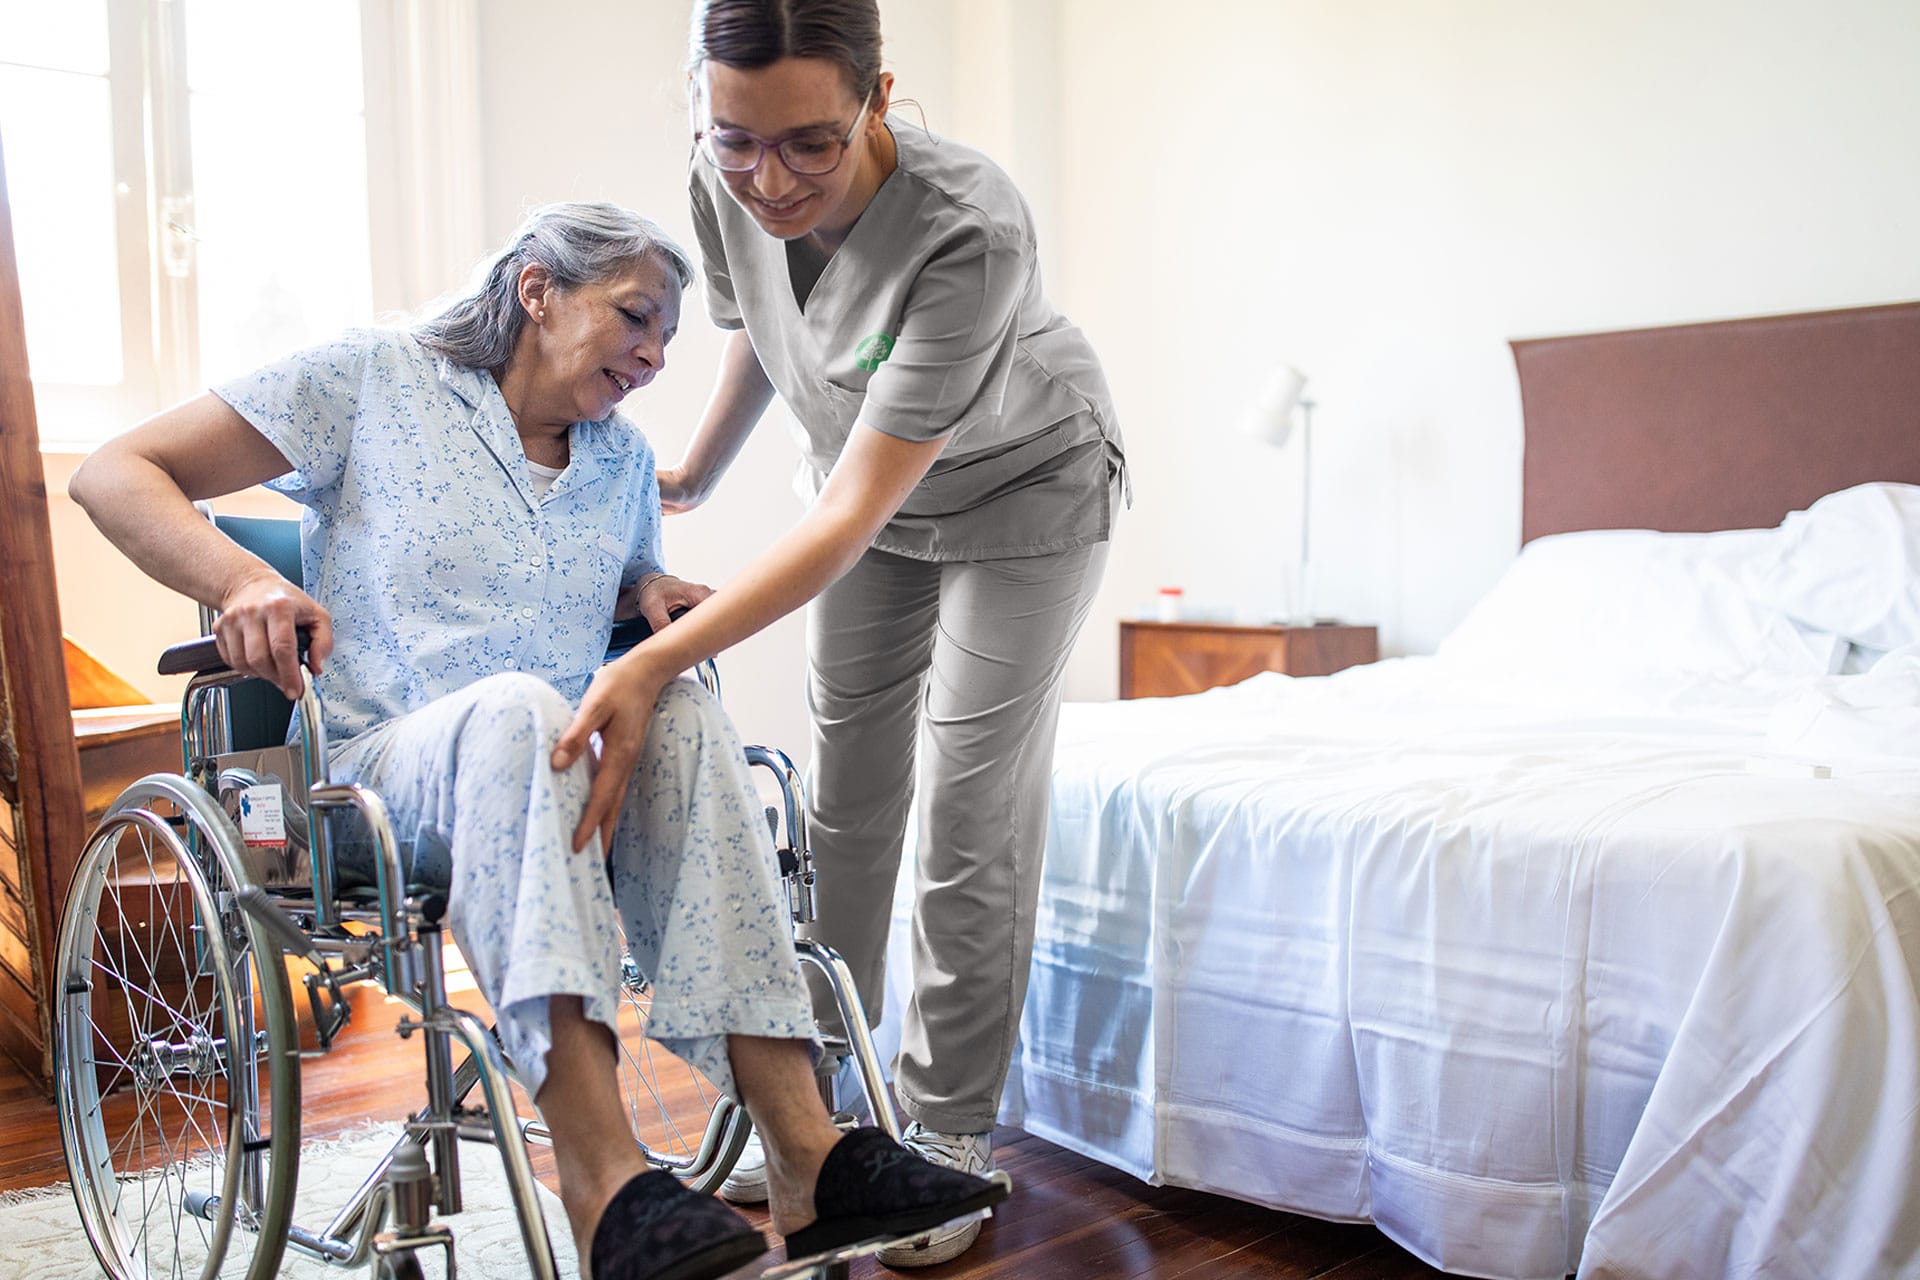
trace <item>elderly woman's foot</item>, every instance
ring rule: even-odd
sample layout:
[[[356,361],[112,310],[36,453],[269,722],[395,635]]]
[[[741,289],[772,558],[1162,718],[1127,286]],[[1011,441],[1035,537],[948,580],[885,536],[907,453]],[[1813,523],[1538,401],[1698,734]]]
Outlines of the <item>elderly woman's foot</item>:
[[[764,1238],[734,1211],[712,1197],[691,1191],[668,1172],[655,1170],[635,1176],[617,1191],[594,1226],[588,1259],[590,1280],[713,1280],[749,1262],[767,1250]]]
[[[1003,1174],[988,1179],[936,1165],[910,1152],[876,1128],[860,1128],[846,1134],[828,1151],[813,1187],[811,1221],[788,1231],[776,1202],[775,1226],[785,1235],[788,1258],[793,1259],[831,1253],[866,1242],[910,1236],[1002,1202],[1011,1188]]]

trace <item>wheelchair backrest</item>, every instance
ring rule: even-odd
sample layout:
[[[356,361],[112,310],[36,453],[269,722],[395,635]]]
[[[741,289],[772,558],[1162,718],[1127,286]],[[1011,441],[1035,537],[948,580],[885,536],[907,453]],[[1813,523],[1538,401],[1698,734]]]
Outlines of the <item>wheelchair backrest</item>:
[[[238,750],[276,746],[285,743],[294,705],[269,683],[255,680],[235,686],[227,691],[231,749]],[[250,517],[215,514],[213,518],[216,527],[244,549],[261,558],[294,585],[302,585],[300,526],[298,519]]]

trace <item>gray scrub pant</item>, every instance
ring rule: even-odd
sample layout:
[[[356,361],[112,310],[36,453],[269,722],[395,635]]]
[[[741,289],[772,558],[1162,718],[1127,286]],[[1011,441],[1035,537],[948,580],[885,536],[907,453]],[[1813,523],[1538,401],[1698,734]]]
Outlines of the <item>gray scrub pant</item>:
[[[898,1101],[909,1117],[942,1132],[984,1132],[995,1124],[1028,980],[1046,829],[1050,776],[1065,663],[1103,575],[1106,543],[1046,555],[936,564],[871,550],[810,607],[808,697],[812,723],[810,826],[816,861],[818,919],[804,932],[838,949],[848,961],[870,1019],[881,1010],[890,911],[920,750],[912,956],[912,996],[905,1010],[894,1077]],[[824,1033],[842,1033],[824,986],[809,972]]]

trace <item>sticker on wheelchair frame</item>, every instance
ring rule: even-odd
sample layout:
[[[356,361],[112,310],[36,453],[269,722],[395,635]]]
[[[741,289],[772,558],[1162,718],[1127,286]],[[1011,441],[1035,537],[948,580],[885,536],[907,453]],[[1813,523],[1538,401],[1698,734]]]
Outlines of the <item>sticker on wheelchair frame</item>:
[[[280,783],[261,783],[244,788],[239,794],[239,824],[243,841],[248,847],[280,850],[288,847],[282,787]]]

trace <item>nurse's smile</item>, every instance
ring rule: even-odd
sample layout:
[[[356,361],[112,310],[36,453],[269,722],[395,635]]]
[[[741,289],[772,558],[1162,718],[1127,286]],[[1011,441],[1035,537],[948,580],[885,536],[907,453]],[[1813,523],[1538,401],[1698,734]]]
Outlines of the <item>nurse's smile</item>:
[[[801,196],[778,201],[755,195],[751,197],[753,210],[763,219],[776,222],[789,222],[806,214],[811,195]]]

